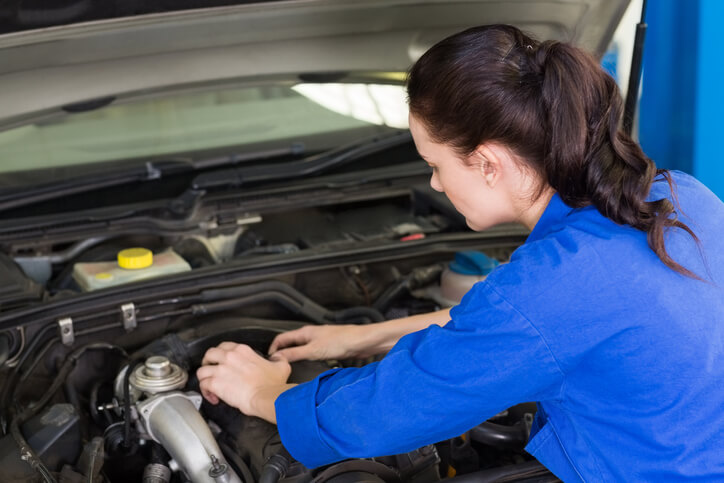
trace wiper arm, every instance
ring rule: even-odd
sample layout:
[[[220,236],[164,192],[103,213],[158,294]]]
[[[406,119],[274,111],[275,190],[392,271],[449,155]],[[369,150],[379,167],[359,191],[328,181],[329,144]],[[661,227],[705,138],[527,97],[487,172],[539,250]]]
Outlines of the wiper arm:
[[[169,175],[221,166],[246,162],[287,155],[301,155],[304,151],[304,145],[300,143],[294,143],[288,147],[256,152],[244,153],[198,160],[184,159],[148,162],[143,166],[135,166],[129,169],[116,170],[76,177],[61,181],[43,183],[36,185],[19,187],[8,190],[0,191],[0,211],[31,205],[41,202],[109,187],[141,182],[156,180]]]
[[[187,159],[148,162],[143,166],[77,177],[57,182],[52,182],[0,191],[0,212],[42,202],[110,187],[155,180],[171,175],[232,164],[237,164],[282,156],[303,154],[305,147],[300,143],[293,143],[289,147],[199,160]],[[226,186],[238,186],[257,182],[281,180],[302,177],[320,173],[334,167],[338,167],[368,155],[411,141],[411,136],[407,130],[387,136],[378,136],[300,160],[268,166],[237,167],[200,174],[194,178],[189,189],[170,204],[173,212],[183,212],[210,188]]]
[[[148,162],[144,167],[135,167],[131,169],[121,170],[77,177],[57,182],[49,182],[37,185],[20,187],[0,193],[0,211],[21,207],[70,195],[82,193],[108,187],[149,180],[158,179],[168,171],[178,171],[189,168],[188,163],[175,161],[156,164]]]
[[[347,164],[366,156],[380,152],[413,141],[409,131],[402,131],[390,135],[378,136],[318,154],[298,161],[262,166],[243,167],[224,169],[198,175],[193,179],[189,191],[198,192],[221,187],[236,187],[260,182],[277,181],[305,177],[322,173],[332,168],[336,168]]]

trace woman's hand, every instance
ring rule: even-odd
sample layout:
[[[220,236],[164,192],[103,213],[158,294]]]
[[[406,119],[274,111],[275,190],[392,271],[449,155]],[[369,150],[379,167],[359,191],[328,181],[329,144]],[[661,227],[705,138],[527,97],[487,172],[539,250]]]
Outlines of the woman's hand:
[[[347,325],[308,325],[298,329],[280,334],[273,340],[268,352],[273,356],[279,356],[291,362],[301,360],[341,360],[355,357],[359,358],[374,355],[374,351],[370,352],[373,344],[366,343],[375,323],[367,326]]]
[[[293,385],[286,384],[291,371],[290,363],[279,354],[269,360],[263,358],[247,345],[230,342],[223,342],[219,346],[209,349],[204,356],[201,366],[197,372],[202,394],[212,404],[218,404],[219,399],[249,415],[261,417],[271,422],[275,422],[274,402],[277,396]]]
[[[444,309],[433,313],[423,314],[388,321],[365,325],[308,325],[299,329],[279,334],[272,343],[269,349],[269,354],[281,356],[291,362],[301,360],[341,360],[351,358],[364,358],[385,353],[391,349],[400,338],[409,333],[424,329],[432,324],[443,325],[449,321],[449,309]]]

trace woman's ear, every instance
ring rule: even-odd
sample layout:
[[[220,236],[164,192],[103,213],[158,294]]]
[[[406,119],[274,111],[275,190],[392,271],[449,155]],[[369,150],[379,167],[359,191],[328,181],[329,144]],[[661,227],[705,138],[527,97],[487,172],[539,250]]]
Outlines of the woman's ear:
[[[473,152],[474,162],[479,165],[480,172],[483,177],[490,188],[494,188],[500,181],[503,172],[501,154],[495,145],[482,144]]]

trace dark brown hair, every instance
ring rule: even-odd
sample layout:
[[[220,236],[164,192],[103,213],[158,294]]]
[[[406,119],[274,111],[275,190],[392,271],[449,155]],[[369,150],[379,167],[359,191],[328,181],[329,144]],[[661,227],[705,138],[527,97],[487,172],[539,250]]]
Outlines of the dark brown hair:
[[[627,224],[647,233],[648,244],[665,265],[682,274],[699,279],[696,275],[673,260],[665,250],[664,229],[668,227],[682,228],[698,241],[691,229],[676,219],[673,203],[667,199],[645,201],[655,177],[662,174],[675,196],[671,177],[667,170],[657,170],[654,162],[647,158],[637,143],[621,130],[622,102],[616,82],[600,66],[592,55],[569,44],[556,41],[539,42],[513,26],[490,25],[472,28],[442,40],[425,53],[412,67],[407,82],[410,112],[423,123],[433,140],[451,146],[462,156],[471,155],[480,144],[491,141],[498,142],[513,150],[544,182],[538,194],[542,193],[546,183],[556,190],[563,201],[573,208],[594,205],[603,215],[619,224]]]

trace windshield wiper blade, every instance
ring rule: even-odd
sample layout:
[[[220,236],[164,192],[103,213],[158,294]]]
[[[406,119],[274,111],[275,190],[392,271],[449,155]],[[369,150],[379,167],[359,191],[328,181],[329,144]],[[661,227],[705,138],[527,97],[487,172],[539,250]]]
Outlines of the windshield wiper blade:
[[[13,187],[0,191],[0,212],[63,197],[120,185],[157,180],[170,175],[228,165],[260,160],[288,155],[300,155],[304,153],[305,148],[302,143],[293,143],[288,147],[196,160],[192,159],[177,159],[149,162],[142,166],[135,166],[131,168],[120,169],[71,178],[60,181],[48,182],[36,185]]]
[[[212,172],[200,174],[194,178],[190,186],[189,191],[199,192],[214,188],[227,187],[235,187],[263,182],[276,181],[306,177],[322,173],[330,169],[339,167],[364,157],[413,141],[409,131],[401,131],[390,135],[374,137],[299,160],[285,163],[278,163],[267,166],[261,166],[241,167],[217,170]]]
[[[0,212],[51,200],[120,185],[157,180],[170,175],[228,165],[234,165],[289,155],[296,156],[304,153],[304,144],[294,143],[287,147],[198,160],[180,159],[150,162],[128,169],[92,174],[60,181],[13,188],[0,191]],[[210,188],[236,186],[259,182],[289,179],[314,175],[356,160],[363,157],[412,141],[409,131],[400,131],[391,135],[374,137],[300,160],[263,166],[236,167],[200,174],[194,178],[189,189],[172,202],[173,212],[184,211]]]
[[[170,172],[178,172],[191,169],[189,162],[177,161],[166,161],[168,162],[154,163],[148,162],[142,167],[135,167],[131,169],[120,170],[83,176],[56,182],[50,182],[36,185],[17,187],[0,193],[0,211],[7,210],[67,196],[119,185],[158,179]]]

